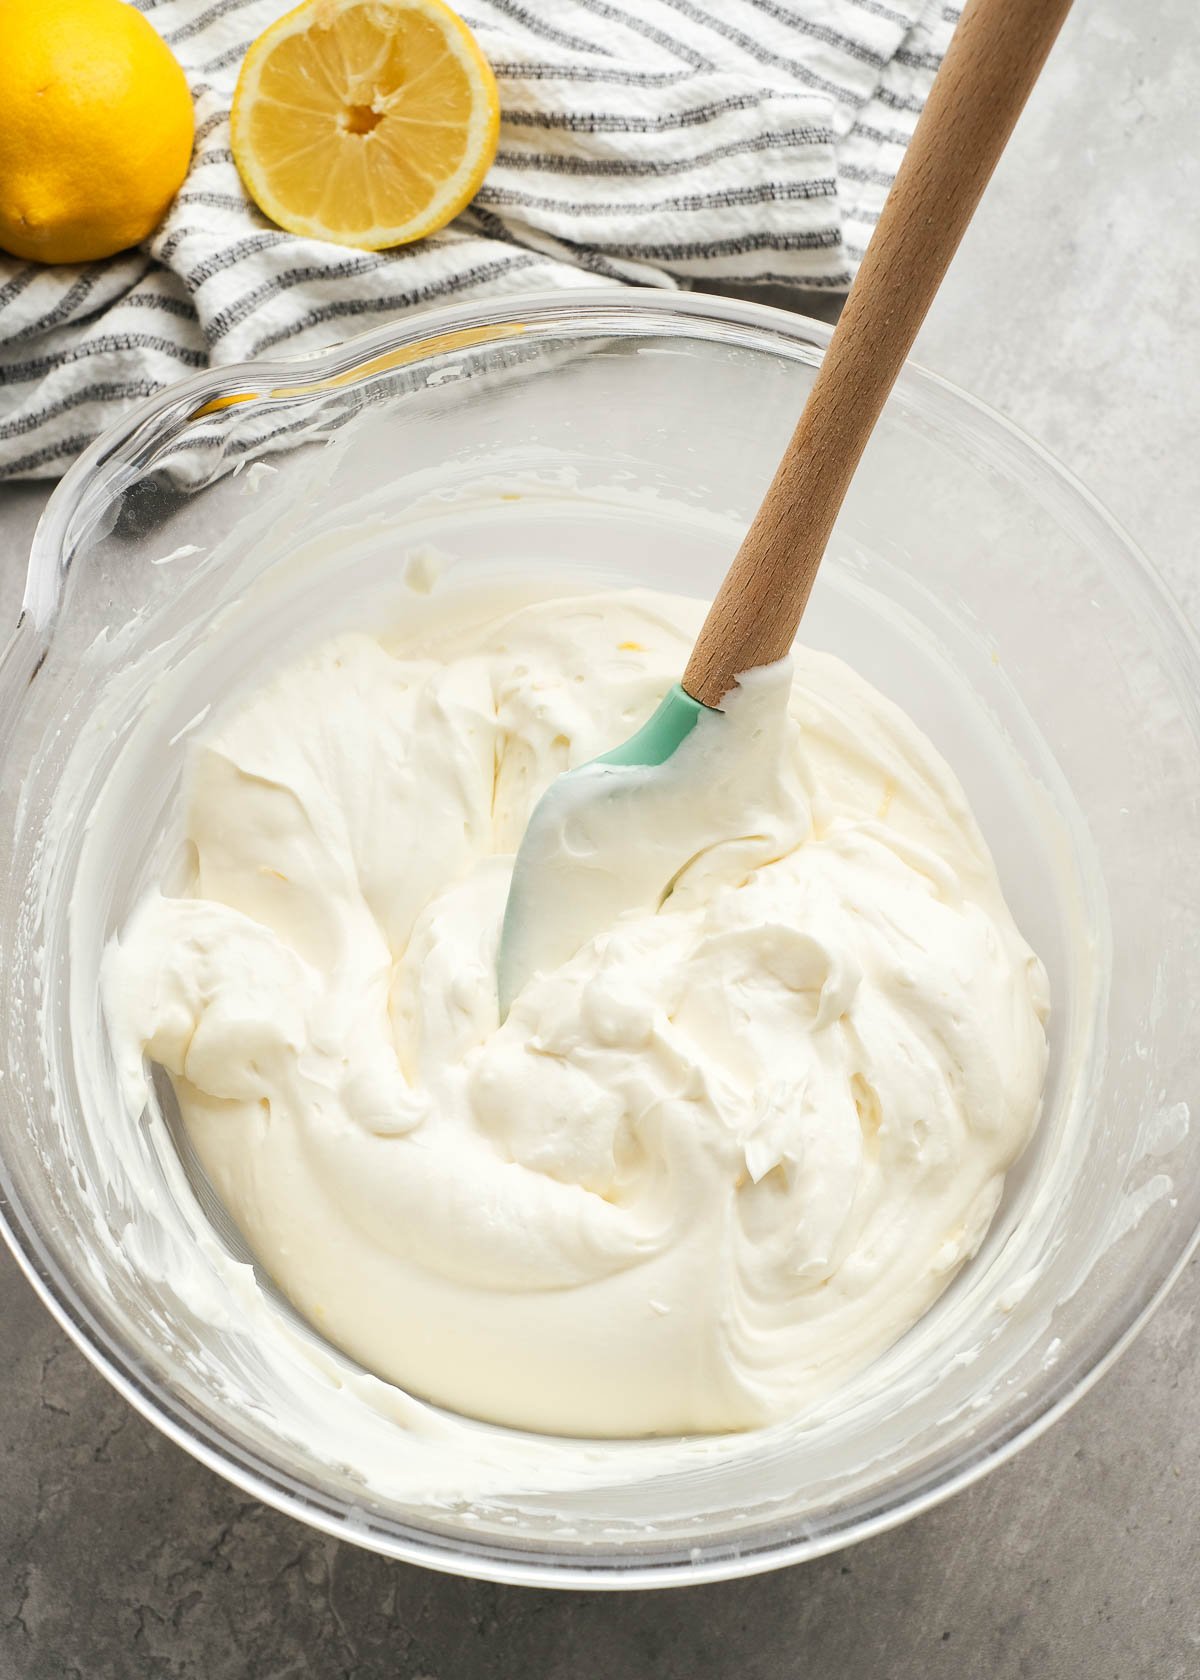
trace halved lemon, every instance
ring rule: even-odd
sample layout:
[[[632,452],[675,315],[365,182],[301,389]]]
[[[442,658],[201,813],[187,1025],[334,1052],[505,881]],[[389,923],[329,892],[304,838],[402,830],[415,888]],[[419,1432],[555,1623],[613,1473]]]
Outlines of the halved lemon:
[[[238,80],[231,115],[231,147],[246,189],[267,216],[291,232],[360,248],[379,249],[418,240],[448,223],[473,198],[495,154],[499,122],[499,100],[494,76],[470,30],[441,0],[307,0],[257,37],[249,49]]]

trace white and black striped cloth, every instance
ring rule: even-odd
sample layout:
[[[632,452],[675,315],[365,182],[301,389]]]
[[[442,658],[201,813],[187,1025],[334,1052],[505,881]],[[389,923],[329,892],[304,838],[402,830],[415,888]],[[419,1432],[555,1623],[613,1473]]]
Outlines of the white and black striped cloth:
[[[617,280],[663,286],[699,281],[773,282],[836,290],[848,287],[957,18],[958,6],[938,0],[464,0],[460,8],[495,69],[504,106],[499,155],[473,205],[445,231],[416,245],[374,255],[297,237],[275,228],[249,203],[229,151],[229,105],[244,49],[293,0],[137,0],[185,67],[196,102],[196,149],[189,175],[165,223],[145,246],[100,264],[49,268],[0,257],[0,478],[56,476],[98,432],[137,400],[193,369],[263,354],[315,349],[412,307],[465,295]]]

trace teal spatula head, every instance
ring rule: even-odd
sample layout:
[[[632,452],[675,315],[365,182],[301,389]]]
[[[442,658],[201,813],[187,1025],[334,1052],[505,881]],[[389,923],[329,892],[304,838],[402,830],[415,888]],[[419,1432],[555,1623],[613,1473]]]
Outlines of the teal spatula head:
[[[700,716],[710,709],[687,693],[680,684],[674,684],[646,723],[629,739],[591,762],[596,765],[639,766],[659,766],[671,757],[682,742],[691,732]]]
[[[517,854],[503,922],[497,964],[501,1018],[531,975],[557,968],[621,913],[644,904],[662,889],[665,844],[675,856],[670,834],[633,852],[619,844],[620,829],[630,816],[630,801],[657,797],[649,775],[670,760],[704,714],[719,716],[675,684],[643,727],[615,749],[557,778],[535,806]]]

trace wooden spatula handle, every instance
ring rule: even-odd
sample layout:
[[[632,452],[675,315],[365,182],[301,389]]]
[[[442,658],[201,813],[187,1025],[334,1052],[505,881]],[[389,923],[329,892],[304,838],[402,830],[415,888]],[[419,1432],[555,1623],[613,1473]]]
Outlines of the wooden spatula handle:
[[[718,706],[739,673],[781,658],[790,649],[839,509],[874,425],[1064,19],[1071,0],[969,0],[933,86],[794,434],[701,630],[682,682],[688,694],[710,706]]]

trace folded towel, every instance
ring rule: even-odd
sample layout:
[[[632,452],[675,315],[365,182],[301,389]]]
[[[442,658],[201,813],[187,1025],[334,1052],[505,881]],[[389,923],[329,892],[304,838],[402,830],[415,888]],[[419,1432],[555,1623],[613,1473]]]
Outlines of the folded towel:
[[[498,158],[472,205],[439,235],[390,252],[364,253],[284,233],[259,213],[243,189],[229,149],[229,106],[245,46],[288,7],[284,0],[137,0],[185,68],[196,102],[196,146],[190,172],[165,222],[143,246],[102,263],[51,268],[0,258],[0,478],[57,476],[95,435],[134,403],[193,369],[262,355],[310,351],[413,307],[478,293],[619,281],[660,286],[733,281],[843,290],[849,285],[957,18],[958,7],[932,0],[465,0],[460,8],[496,71],[503,111]]]

